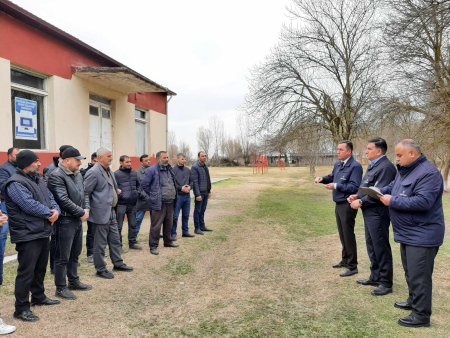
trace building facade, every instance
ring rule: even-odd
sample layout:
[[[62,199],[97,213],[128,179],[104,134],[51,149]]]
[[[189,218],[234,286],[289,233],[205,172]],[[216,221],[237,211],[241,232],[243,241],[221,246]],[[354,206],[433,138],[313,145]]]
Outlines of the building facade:
[[[144,153],[152,154],[167,147],[167,125],[168,101],[176,94],[167,88],[149,79],[7,0],[0,0],[0,160],[4,160],[6,149],[13,146],[38,152],[44,166],[50,163],[53,156],[57,156],[59,146],[66,144],[76,146],[85,156],[89,155],[101,146],[112,149],[115,158],[114,167],[118,166],[118,157],[123,154],[132,155],[134,167],[138,167],[138,157]]]

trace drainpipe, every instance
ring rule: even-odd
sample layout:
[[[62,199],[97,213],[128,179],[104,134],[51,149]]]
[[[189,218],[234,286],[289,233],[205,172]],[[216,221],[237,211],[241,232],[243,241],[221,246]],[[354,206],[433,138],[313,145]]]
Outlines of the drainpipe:
[[[169,133],[168,126],[168,105],[171,100],[173,96],[174,95],[168,95],[168,98],[166,104],[166,145],[165,150],[168,151],[168,131]]]

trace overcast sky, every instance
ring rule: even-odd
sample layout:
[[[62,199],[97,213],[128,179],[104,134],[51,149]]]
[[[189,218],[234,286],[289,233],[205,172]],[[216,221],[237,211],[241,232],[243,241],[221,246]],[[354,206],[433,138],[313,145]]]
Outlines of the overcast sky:
[[[127,0],[12,0],[18,5],[145,76],[177,93],[169,103],[169,129],[174,131],[178,141],[182,140],[191,145],[193,153],[197,151],[196,130],[202,125],[206,127],[211,116],[216,115],[224,121],[228,135],[236,135],[236,119],[247,90],[247,81],[251,67],[261,62],[276,44],[283,24],[288,22],[286,7],[291,0],[229,0],[225,1],[209,0]]]

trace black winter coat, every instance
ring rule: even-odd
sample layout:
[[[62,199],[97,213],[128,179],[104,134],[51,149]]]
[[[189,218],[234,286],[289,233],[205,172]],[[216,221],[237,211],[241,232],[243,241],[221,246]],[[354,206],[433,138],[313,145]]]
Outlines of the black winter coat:
[[[122,191],[119,196],[118,203],[120,205],[136,205],[139,193],[138,193],[140,185],[138,180],[136,171],[129,169],[125,169],[121,168],[114,172],[115,177],[118,187]]]
[[[84,189],[83,178],[80,172],[72,173],[60,166],[52,172],[48,178],[47,186],[52,193],[57,203],[61,209],[61,216],[74,217],[78,218],[84,215],[84,209],[89,209],[89,198],[85,198]]]

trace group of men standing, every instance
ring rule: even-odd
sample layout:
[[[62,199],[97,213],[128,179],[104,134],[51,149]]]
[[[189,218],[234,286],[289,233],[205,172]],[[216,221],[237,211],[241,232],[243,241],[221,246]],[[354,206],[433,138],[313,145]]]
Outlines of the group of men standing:
[[[16,244],[18,255],[18,267],[15,285],[15,308],[14,317],[30,323],[39,319],[31,310],[31,306],[60,304],[59,300],[51,299],[45,295],[44,281],[49,255],[51,268],[55,276],[56,296],[68,300],[75,300],[76,296],[73,291],[89,291],[93,286],[82,283],[78,275],[79,257],[82,251],[83,221],[88,221],[87,244],[88,261],[93,262],[98,277],[112,279],[115,275],[108,270],[105,260],[105,250],[107,245],[114,271],[133,271],[132,267],[125,264],[122,258],[122,231],[125,215],[128,222],[128,244],[130,249],[141,250],[137,238],[146,210],[150,211],[151,223],[149,239],[150,253],[157,255],[161,229],[163,228],[164,247],[177,247],[177,220],[182,210],[182,237],[195,237],[187,230],[190,208],[190,190],[194,189],[195,199],[194,224],[196,234],[202,235],[204,231],[213,231],[205,226],[204,215],[211,188],[211,182],[204,152],[200,152],[198,161],[191,170],[185,166],[186,160],[184,154],[178,154],[178,162],[174,169],[170,166],[167,152],[161,151],[156,154],[158,164],[151,166],[148,154],[140,157],[142,166],[137,172],[132,170],[130,156],[120,156],[120,169],[113,173],[110,168],[113,159],[111,149],[101,148],[91,156],[91,162],[86,169],[80,170],[81,160],[85,159],[76,148],[66,145],[60,147],[60,156],[40,175],[39,171],[41,164],[37,154],[29,150],[8,149],[8,161],[0,169],[0,182],[2,205],[0,216],[0,226],[5,233],[0,249],[3,259],[8,223],[12,243]],[[16,328],[5,324],[0,320],[0,334],[13,332]]]
[[[432,295],[432,277],[435,256],[443,242],[445,226],[442,202],[443,180],[439,170],[422,155],[420,147],[414,140],[406,139],[398,143],[395,148],[397,170],[386,156],[387,144],[383,138],[375,138],[368,141],[365,154],[370,163],[364,176],[362,166],[353,157],[353,144],[349,141],[339,142],[337,150],[338,160],[334,166],[332,173],[323,177],[316,177],[315,182],[325,184],[326,189],[332,190],[337,225],[342,248],[341,260],[332,268],[346,268],[339,276],[346,277],[358,274],[357,247],[354,229],[357,210],[362,209],[365,228],[365,236],[367,252],[370,260],[370,277],[355,281],[360,285],[373,286],[372,295],[382,296],[392,293],[393,277],[393,263],[391,247],[389,241],[389,228],[391,221],[393,225],[394,240],[400,244],[401,258],[409,291],[408,300],[393,304],[398,308],[412,311],[409,316],[399,319],[398,323],[403,326],[412,327],[430,326]],[[373,194],[363,189],[371,187]]]

